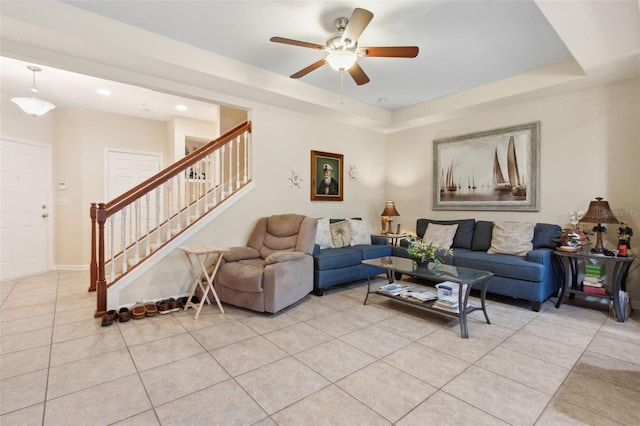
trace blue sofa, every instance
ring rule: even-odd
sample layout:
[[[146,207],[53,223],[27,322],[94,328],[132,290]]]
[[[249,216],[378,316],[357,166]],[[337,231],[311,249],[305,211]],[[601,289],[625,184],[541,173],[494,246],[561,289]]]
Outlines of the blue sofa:
[[[362,260],[387,256],[392,255],[392,247],[387,244],[387,238],[372,236],[372,244],[368,245],[359,245],[337,248],[326,248],[322,249],[316,244],[313,251],[314,265],[314,294],[322,296],[328,287],[368,278],[367,277],[367,272],[362,264]],[[386,273],[385,269],[377,268],[371,268],[368,273],[375,274],[379,274]],[[330,219],[331,224],[343,219]]]
[[[553,224],[537,223],[534,230],[533,249],[524,256],[519,256],[504,254],[490,254],[486,252],[491,245],[493,222],[470,219],[460,220],[442,220],[418,219],[416,226],[416,235],[422,238],[429,223],[447,225],[458,224],[452,247],[454,256],[445,256],[445,263],[457,266],[489,271],[494,274],[489,283],[487,292],[528,300],[533,310],[538,311],[545,300],[557,292],[561,284],[561,271],[552,253],[559,243],[553,241],[561,231],[561,227]],[[402,241],[401,245],[392,249],[394,256],[408,257],[406,241]]]

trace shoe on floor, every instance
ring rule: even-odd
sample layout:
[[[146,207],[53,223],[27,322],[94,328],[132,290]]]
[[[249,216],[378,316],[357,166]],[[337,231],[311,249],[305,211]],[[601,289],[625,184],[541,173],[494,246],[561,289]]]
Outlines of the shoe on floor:
[[[145,317],[145,309],[144,305],[140,304],[139,305],[135,305],[132,310],[132,317],[134,320],[141,319]]]
[[[155,303],[146,303],[144,306],[145,316],[150,317],[157,315],[158,311]]]
[[[156,304],[157,312],[164,315],[164,314],[168,314],[171,312],[169,306],[169,302],[167,299],[159,301]]]
[[[102,317],[102,321],[101,325],[104,326],[108,326],[112,325],[117,315],[116,311],[114,310],[108,310]]]
[[[131,318],[131,311],[126,307],[121,307],[118,313],[119,322],[126,322],[130,320]]]
[[[174,312],[180,310],[179,301],[173,298],[168,298],[170,299],[167,299],[169,310],[170,312]]]

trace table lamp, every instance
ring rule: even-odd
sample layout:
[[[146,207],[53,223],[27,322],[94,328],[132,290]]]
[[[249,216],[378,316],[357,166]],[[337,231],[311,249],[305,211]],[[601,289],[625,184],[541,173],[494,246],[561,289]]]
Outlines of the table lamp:
[[[598,225],[593,228],[593,230],[596,234],[596,245],[591,250],[591,252],[598,253],[603,253],[604,250],[602,240],[602,232],[606,231],[606,228],[601,224],[606,223],[619,223],[619,222],[611,210],[607,201],[603,201],[603,197],[596,197],[596,201],[591,201],[587,213],[578,221],[581,223],[594,223]]]
[[[393,201],[388,201],[385,203],[385,207],[381,215],[381,224],[382,228],[381,233],[383,234],[392,233],[392,222],[394,216],[401,216],[396,209],[395,205]],[[388,223],[388,229],[386,228]]]

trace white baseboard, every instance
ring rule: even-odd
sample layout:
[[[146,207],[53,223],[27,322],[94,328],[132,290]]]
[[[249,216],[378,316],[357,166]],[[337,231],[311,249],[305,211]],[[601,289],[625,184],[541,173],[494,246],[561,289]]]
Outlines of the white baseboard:
[[[82,271],[89,270],[89,265],[52,265],[51,270],[59,271],[63,270],[68,271]]]

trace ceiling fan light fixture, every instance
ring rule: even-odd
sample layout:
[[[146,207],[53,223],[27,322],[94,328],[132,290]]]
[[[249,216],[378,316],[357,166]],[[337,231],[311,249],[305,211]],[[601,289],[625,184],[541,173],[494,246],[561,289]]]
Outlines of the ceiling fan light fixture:
[[[357,55],[355,51],[343,50],[339,50],[330,53],[326,59],[329,64],[334,70],[339,71],[343,71],[349,69],[355,63],[357,59]]]
[[[35,95],[38,91],[35,82],[35,73],[41,71],[40,67],[32,66],[27,66],[28,69],[33,72],[33,86],[29,89],[32,93],[32,97],[14,97],[10,100],[20,107],[24,112],[33,116],[34,117],[43,115],[55,108],[54,104],[45,100],[36,98]]]

